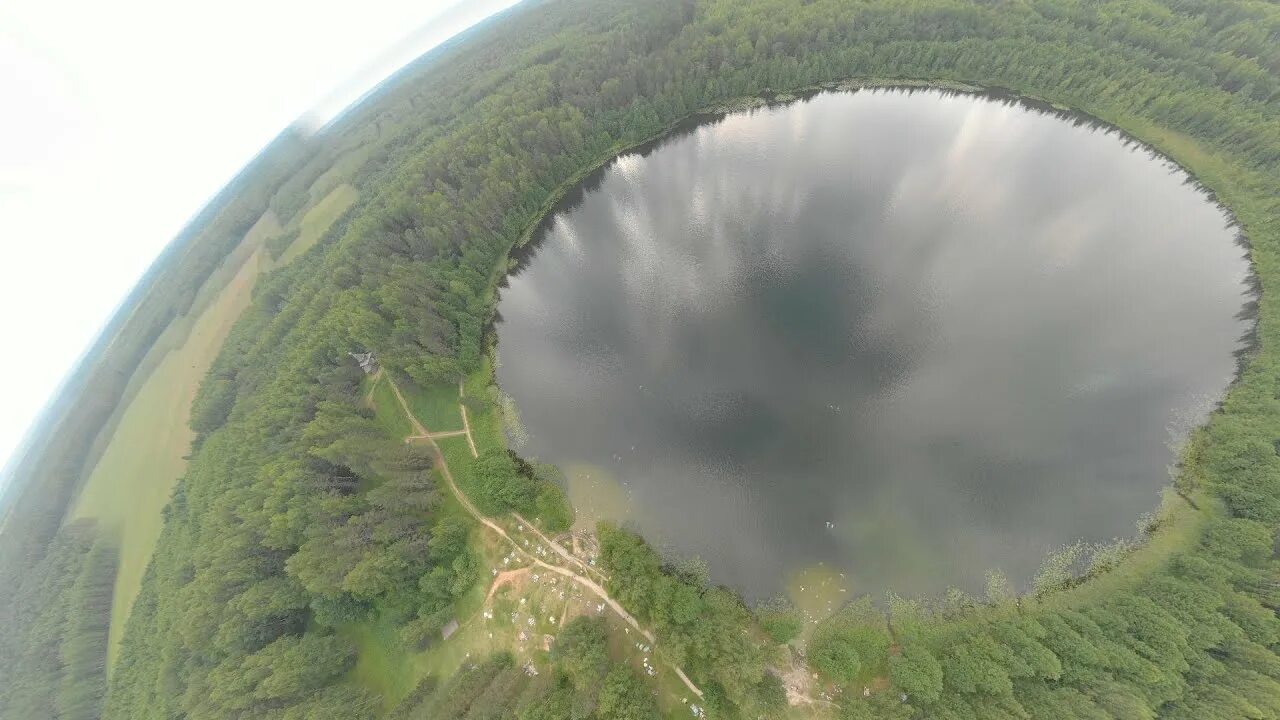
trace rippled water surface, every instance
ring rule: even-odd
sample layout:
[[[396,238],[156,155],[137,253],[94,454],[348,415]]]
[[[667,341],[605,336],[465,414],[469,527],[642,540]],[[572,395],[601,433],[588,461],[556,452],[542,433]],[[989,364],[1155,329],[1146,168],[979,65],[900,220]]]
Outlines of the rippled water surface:
[[[1175,168],[1112,133],[985,97],[879,91],[832,94],[705,123],[610,165],[544,225],[536,251],[501,293],[498,378],[520,410],[527,436],[521,451],[563,467],[582,515],[629,520],[659,545],[707,560],[712,578],[757,597],[776,594],[795,573],[818,564],[844,574],[848,592],[933,593],[950,584],[980,588],[984,570],[999,567],[1019,583],[1028,580],[1046,550],[1080,538],[1100,540],[1133,534],[1135,517],[1154,507],[1173,458],[1170,441],[1203,418],[1233,374],[1247,265],[1224,215]]]

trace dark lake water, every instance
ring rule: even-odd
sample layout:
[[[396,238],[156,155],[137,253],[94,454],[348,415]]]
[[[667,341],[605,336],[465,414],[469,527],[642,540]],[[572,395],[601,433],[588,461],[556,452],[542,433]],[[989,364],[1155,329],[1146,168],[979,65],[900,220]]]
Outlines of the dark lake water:
[[[1177,440],[1205,417],[1233,376],[1248,267],[1225,215],[1175,167],[1113,133],[986,97],[888,90],[823,94],[791,105],[735,114],[678,134],[643,154],[624,155],[588,182],[583,195],[545,222],[537,250],[501,293],[497,377],[524,420],[520,451],[563,467],[583,520],[612,516],[632,523],[656,544],[707,560],[712,578],[758,598],[779,593],[800,571],[818,566],[840,573],[848,593],[937,593],[949,585],[980,589],[986,569],[1000,568],[1018,585],[1029,580],[1046,551],[1073,541],[1133,536],[1137,515],[1156,507]]]

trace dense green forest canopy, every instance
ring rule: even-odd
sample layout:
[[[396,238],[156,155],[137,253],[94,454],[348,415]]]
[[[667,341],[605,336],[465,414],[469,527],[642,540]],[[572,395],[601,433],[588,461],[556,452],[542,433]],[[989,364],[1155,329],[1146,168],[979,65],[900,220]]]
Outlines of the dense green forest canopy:
[[[927,603],[890,598],[887,614],[859,600],[806,633],[809,668],[820,674],[824,696],[788,709],[782,674],[802,623],[785,603],[750,609],[728,589],[708,587],[704,574],[667,560],[626,529],[600,527],[598,536],[608,592],[656,634],[662,661],[684,668],[702,692],[699,709],[714,718],[831,715],[852,718],[1280,718],[1280,570],[1274,550],[1280,515],[1279,313],[1268,300],[1280,268],[1280,7],[1254,0],[748,0],[549,0],[525,3],[417,62],[302,148],[275,146],[162,266],[119,348],[100,354],[105,380],[80,387],[74,403],[110,409],[120,396],[112,368],[125,367],[263,210],[295,215],[308,201],[304,188],[335,168],[359,189],[359,202],[312,251],[264,280],[199,392],[191,417],[197,437],[189,468],[165,513],[165,529],[126,629],[121,661],[104,677],[102,583],[113,559],[88,528],[59,525],[91,436],[67,430],[31,454],[32,476],[0,543],[0,606],[10,608],[0,674],[0,716],[147,718],[640,718],[688,715],[689,706],[655,706],[653,681],[617,658],[616,631],[585,618],[566,624],[538,674],[503,654],[467,660],[450,678],[419,672],[408,691],[387,691],[360,673],[359,628],[384,627],[410,653],[434,643],[450,619],[465,616],[468,592],[486,584],[482,528],[451,499],[433,458],[402,441],[407,429],[368,405],[375,393],[349,353],[372,350],[398,386],[426,388],[488,380],[486,329],[509,257],[563,190],[601,163],[699,111],[741,107],[744,99],[843,83],[907,82],[1000,87],[1089,113],[1164,151],[1193,172],[1235,215],[1249,241],[1261,289],[1255,349],[1219,412],[1189,441],[1176,483],[1182,499],[1149,525],[1145,546],[1096,559],[1081,575],[1051,562],[1031,595],[1017,597],[996,580],[984,599],[956,593]],[[483,492],[484,513],[539,513],[548,531],[563,527],[567,511],[546,478],[498,452],[459,469],[460,483]],[[501,396],[471,394],[466,401],[476,415],[493,411]]]

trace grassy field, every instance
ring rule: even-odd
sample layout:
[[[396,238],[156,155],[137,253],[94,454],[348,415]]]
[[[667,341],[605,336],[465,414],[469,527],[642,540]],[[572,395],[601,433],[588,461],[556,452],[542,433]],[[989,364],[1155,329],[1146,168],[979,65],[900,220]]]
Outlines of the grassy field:
[[[286,264],[298,257],[315,245],[334,222],[353,205],[357,198],[357,190],[349,184],[342,184],[335,188],[314,205],[302,218],[299,223],[300,235],[292,242],[279,259],[279,264]]]
[[[343,153],[334,161],[333,166],[326,171],[315,180],[308,190],[311,197],[323,197],[345,182],[345,179],[354,176],[368,159],[373,150],[373,143],[364,143]]]
[[[266,254],[261,251],[267,239],[283,230],[274,213],[268,210],[253,226],[242,241],[212,273],[198,291],[188,312],[170,322],[135,369],[122,395],[119,407],[99,432],[93,443],[86,463],[86,467],[96,467],[112,439],[126,411],[158,368],[172,352],[179,351],[191,339],[194,326],[217,301],[247,263],[251,261],[261,264],[267,263]]]
[[[473,439],[479,451],[483,452],[487,448],[507,449],[508,445],[504,432],[504,420],[500,410],[490,402],[485,402],[480,410],[467,412]],[[492,358],[486,357],[479,370],[467,377],[464,383],[465,395],[469,398],[487,399],[490,395],[490,383],[493,376]]]
[[[404,697],[416,687],[418,678],[411,663],[407,662],[408,655],[395,627],[390,623],[381,621],[353,624],[341,629],[341,633],[353,641],[357,650],[357,662],[351,673],[350,680],[360,685],[374,690],[386,698],[388,710],[395,702]]]
[[[414,434],[414,430],[410,422],[399,409],[398,402],[390,385],[384,377],[379,377],[374,383],[370,397],[372,401],[376,419],[390,437],[395,438],[405,438]]]
[[[433,433],[453,431],[463,429],[463,422],[460,413],[458,387],[452,384],[442,384],[420,387],[407,381],[399,384],[412,413]]]
[[[201,290],[191,314],[175,319],[134,375],[126,403],[100,439],[102,450],[69,515],[72,519],[95,518],[119,543],[120,561],[114,592],[108,653],[108,668],[115,663],[125,623],[162,527],[161,511],[168,502],[176,481],[184,473],[193,435],[188,426],[190,407],[197,389],[237,319],[249,305],[254,287],[261,274],[300,255],[294,248],[305,242],[313,244],[354,200],[354,188],[344,184],[307,212],[301,221],[303,231],[279,262],[270,262],[263,244],[281,229],[270,212],[252,228],[236,250]]]

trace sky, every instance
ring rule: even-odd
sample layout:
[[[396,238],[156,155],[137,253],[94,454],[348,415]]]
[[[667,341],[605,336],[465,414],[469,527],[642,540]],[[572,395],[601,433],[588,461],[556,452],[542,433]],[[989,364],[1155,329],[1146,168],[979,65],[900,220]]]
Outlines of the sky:
[[[0,469],[5,465],[43,406],[144,271],[180,228],[273,137],[299,117],[322,124],[405,63],[516,0],[366,0],[360,3],[317,3],[310,0],[225,0],[215,3],[175,3],[170,0],[16,0],[0,4],[0,269],[0,335],[5,341],[0,372],[7,382],[0,417]]]

